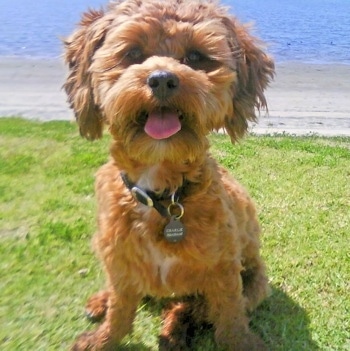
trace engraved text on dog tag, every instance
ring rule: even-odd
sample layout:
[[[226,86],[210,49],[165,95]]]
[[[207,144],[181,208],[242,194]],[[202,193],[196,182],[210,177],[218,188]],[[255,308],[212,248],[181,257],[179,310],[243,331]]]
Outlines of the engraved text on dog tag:
[[[182,222],[175,216],[171,216],[170,222],[165,226],[164,231],[164,235],[165,239],[169,242],[176,243],[180,241],[184,238],[185,234],[185,228]]]

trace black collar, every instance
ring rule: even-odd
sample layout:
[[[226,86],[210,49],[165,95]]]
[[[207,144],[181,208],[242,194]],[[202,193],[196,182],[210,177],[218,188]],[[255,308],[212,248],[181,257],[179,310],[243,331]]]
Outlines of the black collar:
[[[122,172],[120,174],[123,181],[125,185],[131,192],[134,198],[139,202],[146,206],[155,208],[163,217],[168,218],[170,217],[170,215],[167,208],[160,203],[162,201],[171,200],[173,195],[168,188],[161,194],[159,194],[149,190],[145,190],[139,187],[129,179],[126,173]],[[183,185],[179,188],[177,190],[175,194],[175,200],[177,201],[182,200],[185,194],[185,188],[189,186],[190,181],[184,181]]]

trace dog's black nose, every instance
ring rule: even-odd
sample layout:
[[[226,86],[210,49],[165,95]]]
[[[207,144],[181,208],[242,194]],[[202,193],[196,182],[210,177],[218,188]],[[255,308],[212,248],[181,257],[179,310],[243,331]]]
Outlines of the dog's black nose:
[[[171,72],[158,70],[153,72],[148,76],[147,81],[148,86],[152,89],[153,94],[159,99],[162,100],[168,98],[175,93],[179,86],[179,80],[177,76]]]

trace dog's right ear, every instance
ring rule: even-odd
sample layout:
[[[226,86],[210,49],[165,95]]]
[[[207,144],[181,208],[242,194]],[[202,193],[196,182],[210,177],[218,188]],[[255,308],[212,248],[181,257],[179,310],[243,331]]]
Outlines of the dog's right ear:
[[[69,68],[70,73],[64,85],[64,88],[68,96],[68,101],[75,114],[76,119],[79,125],[80,134],[88,139],[93,140],[102,137],[103,129],[103,117],[98,106],[94,100],[94,96],[92,88],[90,67],[94,53],[102,44],[104,39],[107,25],[103,19],[104,14],[103,10],[98,11],[90,10],[84,13],[77,29],[73,34],[64,41],[65,51],[65,61]]]

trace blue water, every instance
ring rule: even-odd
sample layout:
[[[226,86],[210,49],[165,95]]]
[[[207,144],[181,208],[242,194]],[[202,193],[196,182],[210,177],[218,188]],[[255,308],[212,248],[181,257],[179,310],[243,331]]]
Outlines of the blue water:
[[[350,0],[224,0],[225,3],[230,5],[234,13],[242,22],[255,22],[255,33],[266,42],[269,43],[269,50],[274,56],[277,61],[294,61],[320,63],[341,63],[350,64]],[[23,0],[0,0],[0,56],[38,57],[55,58],[60,56],[62,52],[61,38],[66,36],[73,30],[74,26],[79,20],[81,12],[89,7],[98,8],[105,4],[105,0],[37,0],[33,1]]]

